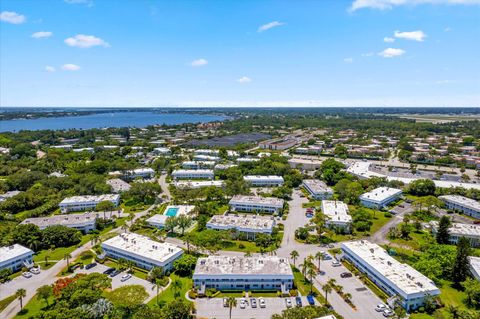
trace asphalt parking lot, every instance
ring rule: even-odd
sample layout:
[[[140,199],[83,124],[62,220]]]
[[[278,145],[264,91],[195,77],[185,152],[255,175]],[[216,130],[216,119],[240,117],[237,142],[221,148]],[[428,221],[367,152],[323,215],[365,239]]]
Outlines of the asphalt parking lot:
[[[237,298],[237,307],[232,309],[232,319],[248,318],[263,319],[270,319],[273,314],[279,314],[286,308],[285,298],[264,298],[266,302],[266,307],[261,309],[258,305],[258,297],[257,300],[257,308],[251,308],[249,297],[247,300],[248,303],[244,309],[240,308],[240,298]],[[223,306],[223,298],[214,298],[210,299],[196,299],[197,318],[206,318],[229,319],[229,308]],[[303,306],[308,305],[306,297],[301,297],[302,299]],[[292,302],[292,307],[295,307],[295,298],[289,297]]]
[[[149,299],[155,297],[156,291],[153,284],[146,280],[133,276],[129,279],[124,282],[121,281],[121,277],[127,273],[123,272],[112,278],[112,290],[123,286],[130,285],[140,285],[144,287],[146,291],[149,295]],[[96,273],[102,273],[110,267],[106,266],[102,264],[96,264],[98,265],[90,269],[77,269],[74,273],[81,273],[85,274]]]
[[[392,214],[399,215],[406,213],[410,213],[414,211],[412,204],[406,202],[402,202],[402,203],[396,206],[389,210]]]

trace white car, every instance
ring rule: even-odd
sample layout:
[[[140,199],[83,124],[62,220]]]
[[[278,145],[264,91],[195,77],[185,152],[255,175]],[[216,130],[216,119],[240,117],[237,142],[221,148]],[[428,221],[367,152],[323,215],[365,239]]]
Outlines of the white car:
[[[387,309],[383,311],[383,316],[386,317],[392,317],[394,314],[393,310],[392,310],[388,308]]]
[[[35,267],[33,268],[32,268],[28,271],[31,272],[33,274],[39,274],[40,272],[40,268]]]
[[[376,311],[378,312],[382,312],[387,309],[387,306],[385,304],[379,303],[381,304],[377,304],[375,308]]]
[[[334,267],[338,267],[342,265],[341,264],[338,260],[334,260],[332,263],[333,268]]]
[[[286,307],[289,308],[293,307],[292,306],[292,303],[290,298],[285,298]]]
[[[130,279],[132,276],[131,274],[126,274],[121,277],[121,282],[124,282]]]
[[[260,308],[264,308],[266,307],[266,303],[264,298],[259,298],[259,302]]]
[[[31,278],[33,276],[31,272],[24,272],[23,271],[22,276],[26,278]]]
[[[241,309],[245,309],[246,307],[246,300],[245,298],[241,298],[240,301],[240,307]]]

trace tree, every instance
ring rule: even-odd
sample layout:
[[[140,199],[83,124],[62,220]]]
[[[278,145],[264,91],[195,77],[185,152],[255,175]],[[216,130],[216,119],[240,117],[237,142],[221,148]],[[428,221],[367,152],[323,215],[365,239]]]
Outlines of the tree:
[[[26,296],[26,290],[22,288],[21,288],[16,291],[15,295],[19,300],[20,302],[20,306],[22,310],[23,308],[23,298],[27,297]]]
[[[309,279],[310,285],[310,293],[312,293],[313,289],[313,279],[317,273],[316,273],[315,269],[314,269],[312,264],[311,263],[307,270],[306,274]]]
[[[364,191],[362,185],[358,182],[351,182],[346,186],[345,193],[345,202],[348,204],[357,204],[359,201],[359,197]]]
[[[432,180],[426,179],[419,179],[411,182],[408,187],[408,192],[413,195],[418,196],[425,196],[434,195],[435,193],[436,188],[435,184]]]
[[[464,288],[465,293],[467,297],[466,300],[467,305],[471,307],[476,309],[480,308],[480,281],[478,281],[473,278],[467,278],[466,282],[461,283]]]
[[[162,307],[162,312],[161,319],[188,319],[192,318],[191,314],[192,306],[184,301],[180,299],[177,299],[173,301],[168,303],[163,309]]]
[[[49,303],[48,300],[53,294],[53,287],[50,285],[44,285],[40,287],[39,287],[36,292],[37,292],[37,298],[45,300],[45,301],[48,307]]]
[[[186,229],[192,225],[192,218],[188,216],[184,215],[178,215],[180,216],[176,217],[176,222],[177,226],[181,229],[181,235],[184,235],[185,229]]]
[[[65,253],[63,259],[66,260],[67,266],[67,268],[70,268],[70,260],[72,257],[70,253],[66,253],[66,255]]]
[[[436,238],[437,243],[442,244],[447,244],[449,243],[450,235],[449,230],[451,223],[451,222],[448,216],[444,215],[445,216],[442,216],[439,222]]]
[[[454,264],[452,270],[452,276],[453,282],[457,284],[457,285],[461,282],[465,281],[468,275],[469,271],[469,262],[468,257],[471,252],[470,240],[462,236],[458,241],[457,246],[457,252]]]
[[[330,284],[326,283],[328,284],[323,285],[322,288],[322,289],[325,293],[325,300],[328,305],[328,294],[332,292],[332,288]]]
[[[237,306],[237,302],[236,298],[232,297],[228,297],[227,300],[227,304],[229,308],[229,318],[231,319],[232,317],[232,309]]]
[[[174,279],[172,283],[171,283],[175,298],[177,298],[179,295],[179,290],[183,289],[182,288],[182,284],[181,280],[177,278],[178,279]]]
[[[175,217],[168,217],[165,222],[164,227],[165,231],[168,233],[173,231],[177,225],[177,218]]]
[[[12,232],[12,238],[14,242],[24,246],[28,247],[33,250],[36,251],[42,247],[42,231],[36,225],[32,224],[21,224],[16,226]]]
[[[296,265],[296,260],[299,256],[299,255],[298,251],[294,250],[292,252],[291,250],[290,257],[292,258],[294,265],[295,267]]]
[[[104,212],[104,219],[106,219],[105,212],[110,212],[116,209],[115,205],[110,201],[106,200],[107,201],[102,201],[97,204],[95,208],[96,211],[99,212]]]
[[[314,255],[315,259],[317,259],[318,265],[318,272],[321,273],[321,261],[323,258],[323,252],[319,251]]]
[[[45,228],[42,232],[42,242],[45,247],[68,247],[80,243],[82,235],[80,231],[73,228],[71,228],[61,225],[52,225],[54,226],[49,226]]]
[[[190,276],[196,265],[197,259],[196,257],[190,254],[183,254],[182,257],[174,261],[173,266],[174,271],[175,269],[175,273],[180,275],[181,276]]]
[[[139,285],[126,285],[118,288],[106,294],[107,299],[111,301],[115,306],[123,310],[129,317],[135,309],[139,306],[148,298],[148,294],[143,286]]]

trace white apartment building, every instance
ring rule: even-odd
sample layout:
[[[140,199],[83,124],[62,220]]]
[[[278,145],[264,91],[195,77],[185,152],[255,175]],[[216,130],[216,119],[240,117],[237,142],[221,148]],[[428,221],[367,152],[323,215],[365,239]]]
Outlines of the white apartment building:
[[[183,250],[177,246],[167,243],[162,243],[154,241],[147,237],[133,233],[124,233],[107,240],[102,243],[102,248],[108,257],[115,259],[119,259],[121,258],[135,262],[136,266],[149,270],[150,270],[154,267],[161,267],[166,271],[171,269],[174,261],[181,257]]]
[[[310,194],[314,199],[319,200],[325,200],[330,198],[333,197],[333,189],[327,186],[323,181],[316,179],[307,179],[303,181],[303,186]]]
[[[24,220],[21,224],[32,224],[37,226],[42,230],[50,226],[60,225],[76,229],[85,233],[89,232],[96,229],[96,221],[100,214],[96,212],[90,213],[55,215],[48,217],[44,217],[28,218]]]
[[[275,213],[279,213],[283,208],[284,204],[284,200],[276,198],[271,197],[249,196],[240,195],[236,195],[230,200],[229,204],[232,211],[256,212]]]
[[[368,276],[375,284],[389,295],[393,297],[398,296],[397,301],[408,311],[415,310],[423,305],[426,296],[434,297],[440,295],[440,290],[435,286],[434,282],[407,264],[402,264],[392,257],[382,248],[378,245],[365,240],[344,242],[340,246],[344,254],[343,258],[349,261],[357,268]]]
[[[113,178],[115,179],[108,179],[106,182],[106,184],[110,185],[113,193],[120,193],[126,191],[128,191],[131,187],[131,185],[124,181],[118,178]]]
[[[220,230],[229,230],[234,229],[239,232],[246,233],[249,238],[255,239],[255,234],[260,233],[271,234],[276,224],[274,218],[267,216],[263,216],[247,214],[240,215],[238,214],[227,214],[223,215],[214,215],[207,223],[205,227],[209,229]]]
[[[198,149],[194,151],[195,156],[196,155],[203,155],[214,156],[218,156],[219,154],[219,150],[205,149]]]
[[[232,164],[218,164],[214,166],[214,170],[224,170],[228,169],[232,167],[236,167],[238,165]]]
[[[206,289],[213,288],[220,290],[255,291],[268,290],[278,290],[285,294],[289,292],[293,287],[294,277],[289,262],[286,258],[282,258],[270,256],[265,257],[215,256],[210,256],[198,259],[193,276],[194,285],[200,294],[205,293]]]
[[[210,180],[208,181],[177,181],[173,183],[175,187],[179,188],[192,189],[207,187],[223,187],[224,185],[224,181],[218,180]]]
[[[341,201],[327,200],[323,200],[321,206],[322,213],[326,216],[326,226],[333,229],[341,229],[349,233],[351,229],[352,217],[348,213],[348,207],[345,203]]]
[[[463,196],[457,195],[447,195],[443,196],[438,196],[445,204],[448,209],[461,212],[466,215],[470,216],[474,218],[480,219],[480,202]]]
[[[141,178],[146,179],[153,178],[155,175],[155,171],[151,168],[140,168],[136,169],[130,170],[125,173],[125,177],[129,179]]]
[[[470,272],[475,279],[479,281],[480,281],[480,257],[476,257],[470,256],[469,259],[469,266]]]
[[[242,163],[257,162],[261,160],[258,158],[242,157],[244,158],[238,158],[236,159],[237,163]]]
[[[34,252],[28,248],[18,244],[13,244],[15,245],[0,247],[0,270],[5,269],[10,269],[14,272],[19,270],[24,267],[31,268],[33,265],[33,256]]]
[[[246,175],[248,176],[244,176],[244,181],[255,187],[266,187],[281,186],[284,182],[284,180],[282,176],[269,175],[260,176],[262,175]]]
[[[394,188],[384,187],[380,187],[368,192],[363,194],[359,197],[362,205],[369,208],[377,209],[381,209],[402,196],[402,190]]]
[[[158,155],[169,155],[171,154],[171,150],[169,148],[163,147],[158,147],[153,149],[153,152]]]
[[[480,247],[480,225],[467,224],[459,223],[453,223],[449,229],[449,244],[457,244],[461,237],[465,237],[469,239],[472,247]],[[438,228],[439,223],[435,221],[431,221],[430,224],[433,235],[436,235]]]
[[[172,173],[172,177],[175,179],[213,179],[214,177],[214,172],[213,170],[205,169],[189,170],[181,169],[177,169],[179,170],[174,170]]]
[[[165,208],[164,214],[156,214],[146,220],[147,223],[157,228],[163,228],[166,222],[169,217],[176,217],[180,215],[189,215],[194,211],[195,206],[191,205],[170,205]]]
[[[103,201],[108,201],[113,202],[114,206],[118,206],[120,202],[120,195],[116,194],[105,194],[103,195],[97,195],[75,196],[66,198],[60,202],[59,207],[63,213],[67,213],[73,211],[80,211],[91,210],[95,209],[97,204]]]
[[[182,163],[182,168],[185,169],[195,169],[206,168],[210,168],[214,167],[216,163],[213,161],[186,161]]]
[[[196,161],[211,161],[218,162],[222,159],[220,157],[207,155],[194,155],[193,159]]]

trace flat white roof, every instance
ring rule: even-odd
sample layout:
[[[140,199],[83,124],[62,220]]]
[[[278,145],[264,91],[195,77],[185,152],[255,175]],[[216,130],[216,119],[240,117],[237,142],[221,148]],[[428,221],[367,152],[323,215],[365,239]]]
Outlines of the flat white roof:
[[[246,175],[245,177],[244,175],[244,180],[248,182],[249,181],[274,181],[283,182],[284,180],[282,176],[270,175]]]
[[[285,275],[290,276],[293,280],[293,274],[288,259],[271,256],[261,257],[245,257],[237,256],[233,257],[229,256],[208,256],[210,257],[199,258],[195,269],[194,276],[201,275],[241,275],[245,276],[250,275]]]
[[[13,244],[15,245],[0,247],[0,263],[13,259],[24,254],[29,253],[33,254],[33,251],[28,248],[18,244]]]
[[[480,202],[477,201],[463,196],[457,195],[445,195],[443,196],[439,196],[439,198],[445,201],[451,202],[464,207],[472,209],[476,211],[480,212]]]
[[[172,173],[172,175],[212,175],[214,174],[213,170],[205,169],[190,170],[186,169],[177,169],[179,170],[174,170]]]
[[[346,248],[351,251],[360,259],[361,259],[363,264],[368,266],[379,273],[385,278],[394,284],[399,289],[408,295],[418,293],[425,293],[431,291],[437,291],[438,289],[431,280],[407,264],[403,264],[392,257],[382,248],[378,245],[365,240],[345,242],[341,243],[342,249]]]
[[[360,199],[365,200],[367,200],[377,202],[381,202],[390,198],[397,195],[403,191],[401,189],[385,187],[379,187],[369,192],[365,193],[360,196]]]
[[[154,173],[155,171],[151,168],[136,168],[138,169],[134,169],[128,172],[138,174],[147,173]]]
[[[333,192],[332,188],[328,187],[323,181],[316,179],[305,179],[307,180],[303,180],[303,184],[315,194],[328,193],[333,193]]]
[[[470,268],[473,273],[473,274],[477,280],[480,280],[480,257],[475,257],[471,256],[467,258],[469,258]]]
[[[21,224],[33,224],[39,227],[46,227],[54,225],[61,225],[71,227],[78,225],[82,225],[88,223],[95,223],[96,219],[98,218],[99,214],[98,212],[88,212],[90,213],[70,214],[64,214],[47,217],[28,218],[24,220]]]
[[[146,220],[147,223],[156,224],[164,225],[166,221],[169,216],[162,214],[156,214]]]
[[[345,203],[341,201],[329,200],[322,200],[322,211],[331,221],[348,223],[352,221],[352,217],[348,213],[348,207]]]
[[[449,231],[450,235],[457,236],[479,237],[480,239],[480,225],[467,224],[459,223],[452,223],[450,229],[449,227]],[[438,222],[434,221],[431,221],[430,223],[433,229],[436,231],[438,227]]]
[[[236,195],[229,201],[230,205],[235,204],[245,204],[266,205],[273,206],[282,208],[285,200],[281,199],[272,197],[248,196],[242,195]]]
[[[236,161],[239,162],[255,162],[261,160],[258,158],[237,158]]]
[[[178,188],[193,188],[208,187],[212,186],[217,187],[223,187],[224,183],[223,181],[218,180],[216,181],[180,181],[174,182],[174,186]]]
[[[215,226],[223,227],[227,227],[257,230],[269,230],[273,228],[275,223],[274,219],[272,217],[255,215],[247,214],[235,215],[237,214],[226,214],[224,215],[214,215],[207,224],[211,224]]]
[[[147,237],[133,233],[124,233],[107,240],[102,243],[102,247],[104,245],[115,249],[124,251],[128,254],[134,254],[143,257],[159,261],[160,262],[165,262],[179,253],[182,249],[174,245],[167,243],[162,243],[154,241]]]
[[[116,178],[114,179],[110,179],[105,182],[112,187],[112,190],[116,192],[129,190],[131,187],[131,185],[120,179]]]
[[[94,202],[109,201],[117,201],[120,199],[120,195],[116,194],[105,194],[103,195],[94,195],[76,196],[68,197],[63,200],[59,203],[62,204],[70,204]]]

